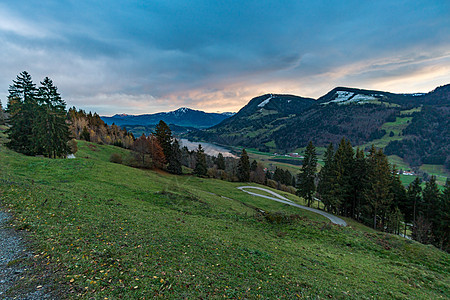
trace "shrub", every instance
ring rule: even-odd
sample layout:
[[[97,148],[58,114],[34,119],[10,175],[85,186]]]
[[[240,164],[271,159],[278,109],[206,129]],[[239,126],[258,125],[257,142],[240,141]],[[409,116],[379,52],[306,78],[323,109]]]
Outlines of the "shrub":
[[[109,162],[115,163],[122,164],[122,155],[118,153],[112,153],[109,160],[111,161]]]
[[[77,143],[75,139],[72,139],[67,142],[67,143],[70,153],[75,154],[78,150]]]
[[[276,189],[278,185],[276,181],[269,179],[267,181],[267,186],[268,186],[272,188]]]
[[[273,224],[291,224],[302,218],[299,215],[295,214],[290,215],[282,212],[263,212],[262,214],[266,221]]]

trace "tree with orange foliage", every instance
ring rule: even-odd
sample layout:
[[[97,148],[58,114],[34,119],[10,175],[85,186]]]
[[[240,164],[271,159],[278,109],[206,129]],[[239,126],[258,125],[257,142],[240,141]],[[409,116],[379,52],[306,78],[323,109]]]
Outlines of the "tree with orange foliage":
[[[151,156],[154,167],[161,169],[163,168],[166,161],[166,159],[164,155],[163,149],[160,144],[156,136],[152,134],[148,137],[150,149],[150,156]]]

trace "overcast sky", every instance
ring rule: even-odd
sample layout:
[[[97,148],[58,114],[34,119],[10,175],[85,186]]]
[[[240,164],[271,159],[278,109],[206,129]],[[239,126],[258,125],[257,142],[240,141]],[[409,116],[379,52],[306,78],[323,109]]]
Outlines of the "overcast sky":
[[[139,114],[173,110],[183,106],[212,112],[221,111],[237,111],[253,97],[266,93],[285,93],[317,98],[338,85],[395,92],[426,92],[450,82],[450,0],[401,1],[348,1],[261,1],[178,1],[174,0],[154,1],[127,1],[1,0],[0,6],[0,99],[6,107],[8,88],[19,72],[27,70],[38,84],[46,75],[53,80],[68,105],[105,115],[120,113]]]

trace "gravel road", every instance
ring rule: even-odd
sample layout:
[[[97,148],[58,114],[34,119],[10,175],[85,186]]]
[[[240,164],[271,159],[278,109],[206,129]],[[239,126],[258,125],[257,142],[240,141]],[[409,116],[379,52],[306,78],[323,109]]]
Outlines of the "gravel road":
[[[0,299],[31,299],[29,300],[47,299],[52,298],[44,292],[44,288],[40,288],[26,289],[17,288],[17,284],[29,273],[26,266],[20,260],[29,258],[33,255],[25,248],[25,241],[21,234],[12,229],[7,226],[9,215],[2,211],[0,211]]]
[[[342,219],[338,217],[323,211],[309,207],[297,204],[290,200],[270,190],[264,188],[251,186],[242,186],[237,188],[251,195],[261,197],[279,202],[293,206],[313,212],[321,215],[329,219],[332,223],[343,226],[347,226],[347,223]],[[267,192],[273,195],[274,197],[263,195],[256,193],[248,191],[246,189],[255,189]]]

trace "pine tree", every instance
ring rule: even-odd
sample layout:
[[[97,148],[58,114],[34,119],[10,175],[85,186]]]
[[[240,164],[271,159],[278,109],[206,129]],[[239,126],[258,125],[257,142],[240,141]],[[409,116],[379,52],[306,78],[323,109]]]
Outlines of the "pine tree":
[[[174,139],[174,140],[172,144],[171,154],[168,160],[168,166],[167,168],[170,173],[179,175],[182,174],[182,170],[181,159],[182,155],[179,143],[177,139]]]
[[[340,143],[336,152],[334,160],[338,171],[342,173],[339,174],[339,193],[341,205],[341,214],[346,216],[350,216],[354,213],[355,209],[354,208],[356,203],[355,188],[353,185],[353,179],[355,175],[354,168],[354,152],[352,147],[349,141],[343,138]]]
[[[333,198],[333,190],[334,172],[333,168],[334,160],[334,148],[332,143],[330,143],[326,150],[324,154],[324,165],[321,169],[319,173],[319,180],[317,190],[321,198],[321,200],[324,205],[326,210],[331,211],[336,207],[336,203],[334,203]]]
[[[194,170],[194,174],[196,174],[198,176],[206,176],[207,172],[206,156],[202,147],[200,143],[196,152],[196,164]]]
[[[313,201],[313,196],[316,189],[315,185],[315,181],[317,166],[317,157],[316,153],[315,148],[312,142],[310,141],[306,148],[301,171],[298,175],[297,186],[297,194],[302,197],[307,201],[307,205],[310,207]]]
[[[373,219],[373,226],[375,230],[377,227],[377,217],[381,216],[384,221],[385,211],[386,208],[391,205],[392,195],[390,192],[390,183],[391,179],[390,168],[387,158],[384,154],[381,149],[377,150],[372,146],[368,159],[369,173],[369,186],[366,192],[367,201],[370,206]]]
[[[286,185],[291,185],[292,181],[292,177],[293,177],[291,173],[290,174],[289,170],[284,170],[283,178],[282,183]]]
[[[407,201],[407,197],[406,190],[401,181],[399,173],[395,165],[392,168],[391,173],[390,192],[392,195],[392,202],[388,213],[390,219],[395,219],[395,221],[391,220],[390,224],[394,226],[392,231],[397,234],[401,233],[400,232],[400,225],[401,221],[404,221],[404,214],[400,208],[403,208]],[[405,235],[406,233],[406,223],[405,225]]]
[[[244,182],[248,182],[250,179],[250,164],[248,155],[245,149],[243,149],[239,160],[238,167],[238,174],[239,181]]]
[[[13,150],[28,155],[34,155],[36,147],[34,146],[33,129],[36,118],[38,106],[37,101],[37,90],[35,85],[32,81],[31,76],[25,71],[20,73],[9,88],[8,102],[7,111],[10,115],[9,120],[10,127],[7,132],[10,140],[7,144],[8,147]]]
[[[33,134],[35,142],[36,151],[50,157],[54,158],[66,155],[69,151],[67,143],[69,140],[69,128],[66,122],[66,103],[61,97],[53,83],[48,77],[46,77],[39,88],[38,97],[39,110],[36,121],[33,128]]]
[[[0,125],[3,125],[5,122],[5,120],[3,108],[1,101],[0,99]]]
[[[163,150],[164,154],[167,160],[171,155],[173,138],[172,133],[169,127],[164,121],[160,120],[158,124],[155,129],[155,135],[157,138]]]
[[[80,135],[80,139],[87,141],[90,141],[90,133],[87,127],[85,125],[82,130]]]
[[[422,189],[420,180],[417,176],[412,183],[411,182],[407,189],[408,205],[404,212],[405,214],[405,219],[408,223],[412,221],[414,225],[415,224],[420,207],[421,209],[422,198],[421,193],[422,195]]]
[[[256,161],[257,160],[253,160],[250,166],[250,170],[252,171],[256,171],[258,165]]]
[[[423,199],[423,213],[426,219],[432,222],[433,223],[435,215],[438,209],[439,209],[438,204],[440,193],[439,189],[436,182],[436,176],[432,175],[434,176],[431,176],[430,180],[426,182],[422,195]]]
[[[216,164],[218,169],[221,170],[225,170],[225,160],[223,155],[221,154],[223,153],[219,153],[216,160]]]
[[[435,229],[437,241],[437,245],[441,250],[450,251],[450,181],[448,178],[443,192],[441,195],[439,213],[439,222],[435,225],[437,229]]]
[[[439,245],[439,238],[443,211],[442,210],[441,197],[441,193],[436,182],[436,176],[433,175],[427,183],[426,181],[425,187],[422,194],[423,196],[423,215],[425,220],[431,223],[431,231],[432,233],[430,238],[435,245]]]
[[[367,177],[369,172],[364,152],[362,149],[357,148],[356,155],[354,160],[353,173],[351,177],[351,181],[353,202],[353,206],[352,217],[358,220],[360,219],[362,211],[362,207],[365,205],[364,196],[363,196],[368,185],[368,179]]]

